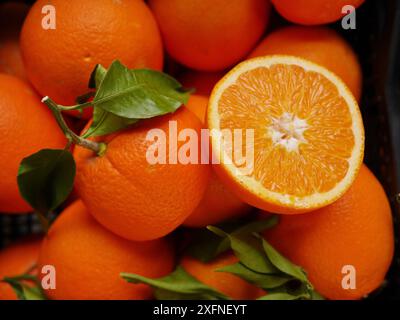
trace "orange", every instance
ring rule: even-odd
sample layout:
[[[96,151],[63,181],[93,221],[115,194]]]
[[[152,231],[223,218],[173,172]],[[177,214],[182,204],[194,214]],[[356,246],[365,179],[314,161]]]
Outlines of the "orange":
[[[359,7],[365,0],[295,0],[297,1],[289,0],[272,0],[272,2],[279,14],[289,21],[299,24],[308,25],[314,25],[330,23],[338,20],[348,13],[347,9],[343,15],[342,11],[342,7],[349,5],[355,8]]]
[[[26,77],[21,55],[19,45],[19,32],[23,22],[23,20],[29,9],[28,5],[22,3],[10,2],[7,2],[0,4],[0,72],[17,76],[25,80]]]
[[[53,100],[65,105],[74,105],[76,97],[88,91],[88,81],[91,73],[96,64],[101,64],[108,67],[114,59],[118,59],[130,68],[145,68],[162,69],[163,63],[163,52],[160,34],[155,20],[151,12],[143,1],[131,0],[120,1],[108,0],[72,0],[68,1],[60,0],[37,0],[31,9],[25,21],[21,35],[21,48],[28,78],[41,95],[50,96]],[[55,29],[47,29],[42,27],[42,22],[47,26],[52,20],[52,11],[47,11],[44,15],[41,8],[50,4],[55,11],[56,22]]]
[[[281,216],[279,223],[276,227],[266,232],[267,239],[283,254],[295,263],[303,267],[308,274],[309,279],[319,293],[330,299],[360,299],[381,285],[393,257],[394,238],[391,211],[388,200],[380,183],[369,170],[366,166],[362,166],[359,175],[351,187],[344,196],[331,205],[308,214],[292,216]],[[342,270],[345,265],[354,266],[356,273],[355,289],[345,290],[342,286],[343,275]]]
[[[360,100],[362,84],[362,75],[361,68],[356,55],[348,43],[333,30],[321,27],[313,27],[289,26],[270,33],[256,48],[251,54],[250,58],[267,55],[280,54],[294,55],[311,61],[323,66],[338,75],[349,88],[357,100]]]
[[[182,84],[186,88],[195,88],[195,94],[198,95],[209,96],[211,93],[216,83],[223,77],[224,73],[222,72],[206,72],[190,71],[186,71],[179,76],[178,79]]]
[[[51,265],[55,267],[56,273],[56,289],[46,289],[46,296],[51,299],[62,300],[66,299],[85,300],[113,299],[118,300],[147,299],[151,298],[152,294],[150,287],[143,285],[133,285],[126,282],[120,277],[120,272],[127,272],[136,273],[144,276],[158,278],[168,274],[174,269],[174,255],[172,247],[165,239],[139,243],[126,240],[119,237],[110,232],[95,221],[89,214],[81,201],[77,201],[65,210],[50,228],[41,248],[39,258],[39,271],[45,265]]]
[[[184,222],[183,225],[189,227],[205,227],[209,225],[215,225],[226,220],[244,215],[251,210],[252,207],[242,201],[234,194],[226,188],[215,174],[213,173],[202,200],[198,206]]]
[[[263,290],[247,282],[235,275],[224,272],[218,272],[217,270],[229,265],[237,263],[239,261],[233,253],[226,253],[209,262],[205,263],[188,256],[184,256],[181,261],[181,264],[184,270],[199,281],[218,291],[235,300],[253,300],[263,295]]]
[[[30,207],[22,198],[19,193],[17,183],[17,176],[19,165],[23,158],[28,156],[44,148],[59,149],[65,147],[66,141],[51,113],[41,102],[36,94],[27,83],[13,76],[0,73],[0,149],[3,150],[0,160],[0,205],[0,212],[14,213],[31,211]]]
[[[265,210],[278,213],[299,213],[314,210],[332,203],[345,193],[355,179],[363,160],[364,144],[364,129],[358,105],[351,93],[339,78],[325,68],[300,58],[288,56],[267,56],[248,60],[238,65],[217,84],[211,96],[208,111],[208,127],[214,131],[211,138],[214,155],[220,163],[216,168],[224,182],[234,190],[241,199],[252,205]],[[237,138],[233,145],[229,135],[234,136],[235,130],[241,130],[242,142]],[[220,136],[228,137],[221,144]]]
[[[222,70],[237,63],[250,52],[262,35],[269,19],[270,5],[268,0],[149,0],[150,6],[159,24],[166,49],[170,56],[185,66],[202,71],[213,71]]]
[[[189,99],[188,103],[186,104],[186,108],[196,115],[197,118],[204,124],[206,120],[206,115],[208,104],[209,98],[206,96],[196,94],[192,94]]]
[[[9,246],[0,251],[0,281],[5,277],[14,277],[31,272],[37,262],[41,240],[37,239],[27,239]],[[17,297],[13,289],[8,284],[0,282],[0,300],[17,300]]]
[[[211,178],[201,201],[197,207],[187,219],[185,220],[184,225],[190,227],[204,227],[208,225],[218,224],[219,222],[248,213],[251,207],[240,200],[224,186],[213,172],[212,173]],[[186,107],[195,114],[203,122],[205,121],[208,102],[206,97],[196,95],[192,95]]]
[[[193,129],[199,137],[202,124],[193,114],[184,108],[181,108],[173,114],[142,121],[136,126],[122,132],[100,139],[108,144],[104,155],[100,157],[87,150],[80,147],[75,147],[74,154],[77,165],[76,189],[89,210],[100,223],[115,233],[125,238],[138,241],[149,240],[161,237],[169,233],[179,226],[199,204],[208,183],[210,169],[208,165],[192,164],[182,164],[178,156],[174,165],[174,159],[168,155],[170,147],[172,151],[179,150],[184,145],[186,141],[177,141],[177,149],[170,141],[176,141],[173,130],[169,127],[175,125],[179,134],[184,129]],[[154,144],[153,139],[147,137],[153,128],[165,133],[166,143],[166,156],[164,164],[152,162],[146,154],[152,155],[151,149]],[[195,145],[195,149],[199,150],[199,145]]]

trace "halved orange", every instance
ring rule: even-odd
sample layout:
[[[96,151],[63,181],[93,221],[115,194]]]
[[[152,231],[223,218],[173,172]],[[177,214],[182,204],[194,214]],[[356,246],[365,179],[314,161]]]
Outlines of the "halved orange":
[[[271,212],[288,214],[307,212],[327,205],[335,201],[345,193],[356,177],[363,160],[364,146],[364,129],[361,115],[357,102],[345,84],[335,75],[321,66],[300,58],[289,56],[267,56],[242,62],[222,78],[213,91],[210,99],[207,118],[208,126],[211,131],[211,140],[217,172],[241,199],[254,206]],[[251,162],[251,153],[254,159],[251,169],[245,162]],[[240,164],[234,156],[243,154]],[[253,138],[246,142],[246,138],[252,134]],[[230,141],[226,132],[232,132]],[[242,140],[231,138],[241,135]]]

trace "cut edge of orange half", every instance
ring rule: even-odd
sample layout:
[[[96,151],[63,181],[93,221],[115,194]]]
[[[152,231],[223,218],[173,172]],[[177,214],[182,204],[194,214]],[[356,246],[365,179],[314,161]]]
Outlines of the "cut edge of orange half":
[[[247,60],[239,64],[224,76],[215,86],[210,98],[207,115],[207,121],[208,127],[211,131],[210,136],[214,156],[221,161],[222,156],[225,159],[229,157],[219,139],[221,132],[221,118],[219,106],[224,103],[221,99],[226,91],[237,83],[242,75],[260,68],[270,68],[276,66],[286,67],[291,66],[299,67],[306,74],[319,74],[334,86],[339,99],[343,98],[348,108],[348,113],[351,119],[349,126],[353,135],[353,148],[349,157],[341,160],[348,167],[347,172],[343,172],[343,178],[336,182],[329,190],[317,191],[301,196],[272,190],[251,175],[242,174],[241,168],[237,167],[234,163],[221,163],[216,166],[216,171],[231,189],[244,201],[254,206],[267,211],[286,214],[301,213],[311,211],[330,204],[341,197],[349,188],[355,179],[362,164],[364,153],[364,129],[360,110],[356,101],[351,92],[339,77],[325,68],[309,61],[294,56],[272,55]],[[246,119],[247,114],[240,114],[241,119]],[[232,107],[231,114],[236,110]]]

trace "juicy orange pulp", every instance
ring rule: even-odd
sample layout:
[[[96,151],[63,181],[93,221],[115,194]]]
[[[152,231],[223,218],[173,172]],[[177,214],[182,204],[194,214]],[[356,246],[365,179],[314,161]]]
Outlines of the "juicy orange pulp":
[[[222,165],[239,185],[259,197],[268,198],[267,202],[277,202],[285,206],[301,209],[325,205],[344,192],[343,188],[347,189],[361,165],[364,136],[360,114],[356,101],[349,91],[338,78],[325,69],[301,59],[281,56],[272,56],[268,58],[253,59],[238,66],[219,83],[214,90],[209,109],[209,127],[223,131],[227,129],[231,131],[238,128],[254,129],[254,166],[251,173],[242,175],[237,171],[238,166]],[[261,204],[249,200],[254,206]],[[222,146],[222,152],[229,148]]]

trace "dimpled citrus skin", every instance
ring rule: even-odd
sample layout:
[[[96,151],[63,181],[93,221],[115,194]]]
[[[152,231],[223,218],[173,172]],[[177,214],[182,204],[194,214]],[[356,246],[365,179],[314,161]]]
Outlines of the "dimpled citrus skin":
[[[226,253],[209,262],[205,263],[188,256],[182,257],[181,264],[185,271],[201,282],[235,300],[253,300],[263,295],[263,291],[259,288],[248,283],[237,276],[224,272],[218,272],[217,270],[226,266],[237,263],[238,261],[237,257],[231,253]]]
[[[27,273],[37,262],[41,240],[31,238],[16,243],[5,248],[0,251],[0,278],[18,276]],[[17,300],[17,297],[13,289],[8,284],[0,282],[0,300]]]
[[[155,20],[151,12],[143,1],[133,0],[116,1],[112,0],[65,0],[40,0],[35,2],[26,19],[21,34],[21,49],[28,77],[36,89],[44,96],[48,95],[59,104],[74,105],[76,97],[88,91],[89,76],[97,63],[108,67],[113,60],[118,59],[130,68],[145,68],[162,69],[163,61],[163,52],[160,34]],[[51,4],[55,8],[56,20],[56,28],[47,30],[42,27],[42,20],[45,16],[42,12],[43,6]]]
[[[222,184],[214,172],[211,172],[210,180],[203,197],[201,201],[197,207],[185,221],[184,225],[188,227],[202,227],[219,223],[230,218],[241,216],[249,212],[252,206],[250,206],[240,200]],[[193,113],[204,123],[205,121],[208,102],[208,98],[198,95],[192,95],[189,100],[186,106]]]
[[[4,3],[0,4],[0,72],[9,74],[25,79],[26,77],[19,46],[19,32],[25,16],[29,9],[29,5],[9,1]]]
[[[40,101],[37,95],[28,84],[16,77],[0,73],[0,147],[3,151],[0,160],[1,169],[0,172],[0,212],[15,213],[26,212],[31,210],[30,206],[23,200],[19,193],[17,183],[17,175],[19,166],[22,159],[42,149],[47,148],[61,149],[65,147],[66,140],[59,128],[51,113]]]
[[[56,289],[45,291],[48,298],[59,300],[71,299],[76,300],[85,300],[114,299],[118,300],[149,299],[153,296],[150,288],[142,284],[129,284],[120,277],[120,272],[128,272],[156,278],[164,276],[171,272],[174,267],[174,252],[170,244],[164,239],[139,243],[126,240],[115,235],[96,222],[88,212],[81,201],[77,201],[65,210],[57,219],[50,229],[41,247],[38,264],[40,269],[45,265],[53,265],[56,270]]]
[[[197,70],[208,71],[222,70],[240,61],[255,45],[263,33],[269,19],[270,5],[269,0],[150,0],[149,4],[159,24],[166,48],[169,54],[180,63]]]
[[[327,207],[306,214],[293,216],[281,216],[278,226],[266,232],[266,237],[280,252],[291,260],[305,269],[311,282],[319,293],[330,299],[359,299],[368,294],[381,285],[393,257],[394,243],[391,211],[388,200],[383,189],[378,181],[365,165],[363,165],[358,176],[352,186],[343,197]],[[346,265],[353,265],[356,271],[356,290],[343,290],[342,285],[342,268]]]
[[[338,20],[343,16],[342,12],[342,8],[347,5],[350,5],[356,8],[360,6],[365,0],[294,0],[272,0],[272,2],[279,14],[289,21],[299,24],[308,25],[314,25],[330,23]]]
[[[191,112],[182,107],[173,114],[142,121],[136,126],[112,136],[105,138],[107,149],[104,155],[100,157],[95,156],[89,151],[76,146],[74,154],[77,164],[76,189],[90,211],[99,222],[117,234],[128,239],[140,241],[153,239],[161,237],[171,232],[183,222],[197,206],[202,198],[209,179],[210,166],[206,165],[190,164],[171,164],[172,160],[167,155],[166,164],[150,164],[146,156],[149,147],[155,143],[151,140],[145,140],[149,130],[157,128],[165,132],[167,141],[166,150],[168,155],[169,145],[169,121],[176,121],[178,133],[183,129],[188,128],[194,129],[199,137],[202,124]],[[185,142],[179,141],[178,147],[182,146]],[[199,151],[197,143],[195,147]]]
[[[322,27],[289,26],[275,31],[269,34],[254,50],[249,57],[250,58],[267,55],[284,54],[297,56],[306,59],[323,66],[338,75],[349,88],[358,102],[361,96],[362,82],[362,71],[356,55],[348,43],[338,34],[333,30]]]

